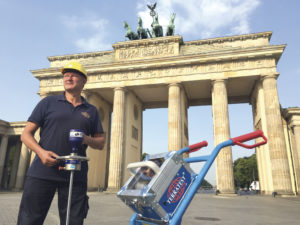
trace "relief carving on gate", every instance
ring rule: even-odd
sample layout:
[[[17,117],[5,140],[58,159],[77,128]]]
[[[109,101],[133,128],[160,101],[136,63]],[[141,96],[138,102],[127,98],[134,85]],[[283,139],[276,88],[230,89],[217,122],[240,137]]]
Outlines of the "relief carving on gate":
[[[149,57],[149,58],[158,56],[161,57],[174,55],[174,46],[172,45],[159,45],[157,46],[149,46],[136,48],[122,49],[118,49],[118,59],[121,60],[130,60],[134,59],[145,58]]]

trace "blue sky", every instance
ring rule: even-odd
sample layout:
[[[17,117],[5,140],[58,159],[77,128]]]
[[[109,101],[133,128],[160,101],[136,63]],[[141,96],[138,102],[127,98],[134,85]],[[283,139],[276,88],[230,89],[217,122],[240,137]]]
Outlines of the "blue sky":
[[[49,67],[48,56],[52,56],[95,51],[110,50],[113,43],[124,41],[125,30],[123,26],[123,21],[127,21],[134,31],[137,26],[137,17],[142,16],[145,27],[150,27],[151,19],[146,4],[152,4],[156,1],[133,0],[123,1],[112,0],[108,1],[92,0],[87,1],[73,0],[53,0],[49,1],[29,0],[0,0],[0,18],[1,30],[0,41],[1,45],[0,60],[2,70],[0,74],[0,119],[11,122],[16,121],[25,121],[39,100],[37,93],[39,89],[39,83],[29,71]],[[160,24],[166,26],[172,12],[176,12],[175,27],[175,33],[182,36],[184,41],[187,41],[241,34],[269,31],[273,32],[271,40],[271,45],[288,44],[278,64],[278,71],[280,75],[278,79],[278,86],[279,98],[283,108],[300,106],[300,94],[299,90],[300,78],[300,33],[299,29],[300,13],[300,1],[296,0],[278,1],[266,0],[157,0],[157,8]],[[167,108],[158,110],[145,110],[144,115],[144,151],[150,153],[167,151]],[[213,148],[211,106],[203,107],[190,107],[188,115],[189,119],[189,126],[190,144],[206,139],[209,143],[208,152]],[[232,137],[253,131],[251,106],[247,104],[229,106],[231,133]],[[254,151],[244,150],[234,147],[233,151],[234,159],[247,155],[251,155]],[[213,183],[214,175],[214,167],[210,172],[210,179]]]

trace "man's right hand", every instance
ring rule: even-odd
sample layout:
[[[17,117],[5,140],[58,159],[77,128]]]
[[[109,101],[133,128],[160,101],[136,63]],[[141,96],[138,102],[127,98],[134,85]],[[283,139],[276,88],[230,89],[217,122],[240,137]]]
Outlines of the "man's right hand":
[[[38,157],[39,156],[43,164],[50,167],[51,166],[53,166],[57,164],[58,163],[56,159],[58,156],[58,155],[51,151],[44,150],[44,151],[39,152],[39,153]]]
[[[57,154],[51,151],[46,150],[41,147],[37,142],[34,137],[34,134],[39,127],[39,126],[37,123],[31,122],[28,121],[25,127],[21,136],[21,139],[24,144],[30,149],[34,151],[40,158],[43,164],[47,166],[53,166],[57,164],[58,163],[56,159],[58,156]]]

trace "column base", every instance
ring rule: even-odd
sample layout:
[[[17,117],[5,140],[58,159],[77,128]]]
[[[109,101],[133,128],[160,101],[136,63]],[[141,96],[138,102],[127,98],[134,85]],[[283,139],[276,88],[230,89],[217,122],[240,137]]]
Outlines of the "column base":
[[[88,188],[88,192],[103,192],[106,190],[102,187],[97,187],[99,188],[94,187],[90,188],[89,186]]]
[[[295,193],[291,192],[281,191],[274,191],[271,193],[272,197],[292,197],[296,196]]]
[[[14,187],[16,188],[12,188],[11,191],[14,192],[22,192],[23,190],[23,188],[22,188]]]
[[[103,192],[107,193],[111,193],[116,194],[118,192],[119,192],[120,189],[118,188],[108,188]]]
[[[237,193],[233,192],[229,193],[228,191],[228,193],[224,192],[219,192],[221,193],[216,194],[217,196],[228,197],[234,197],[238,196]]]

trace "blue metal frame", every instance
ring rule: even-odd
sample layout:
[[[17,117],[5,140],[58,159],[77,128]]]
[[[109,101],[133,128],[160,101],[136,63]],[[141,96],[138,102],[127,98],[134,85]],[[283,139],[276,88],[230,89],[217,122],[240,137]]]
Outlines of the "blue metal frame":
[[[230,139],[217,145],[210,155],[203,156],[197,157],[186,158],[183,160],[187,163],[204,162],[206,162],[202,168],[199,174],[196,175],[194,180],[184,198],[181,202],[173,216],[169,221],[168,224],[171,225],[180,225],[181,223],[182,218],[185,212],[192,200],[203,180],[214,161],[221,149],[225,147],[234,145],[234,142]],[[137,215],[138,214],[134,213],[131,218],[130,221],[130,225],[142,225],[144,224],[155,225],[157,224],[147,221],[139,220],[137,219]],[[182,154],[191,150],[188,146],[177,151],[177,154],[181,155]]]
[[[217,145],[211,154],[206,156],[187,158],[183,160],[188,163],[201,162],[206,161],[206,162],[200,172],[197,176],[181,203],[176,212],[169,222],[170,225],[180,225],[182,217],[192,200],[203,180],[208,171],[218,154],[222,148],[233,145],[233,141],[232,140],[228,140]],[[179,150],[178,154],[182,154],[184,152],[183,149]]]

